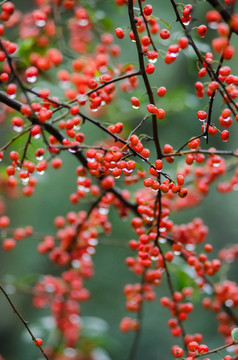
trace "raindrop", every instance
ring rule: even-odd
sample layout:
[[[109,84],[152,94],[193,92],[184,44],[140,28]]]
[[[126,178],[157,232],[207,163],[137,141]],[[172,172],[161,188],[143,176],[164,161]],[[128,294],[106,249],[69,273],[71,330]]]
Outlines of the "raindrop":
[[[91,247],[89,247],[88,246],[87,251],[90,255],[93,255],[95,252],[95,248]]]
[[[182,23],[186,26],[189,25],[190,21],[186,22],[184,22]]]
[[[107,215],[109,211],[108,208],[100,208],[99,207],[98,212],[103,215]]]
[[[233,304],[233,300],[229,299],[228,298],[225,302],[225,304],[228,308],[229,307],[233,306],[234,302]]]
[[[15,99],[16,98],[16,94],[12,94],[8,96],[10,99]]]
[[[31,77],[27,77],[27,81],[30,83],[32,83],[36,82],[37,78],[36,76],[29,76]]]
[[[55,286],[52,284],[47,284],[45,287],[46,292],[49,293],[53,293],[55,290]]]
[[[79,324],[80,322],[80,318],[77,314],[73,314],[69,316],[69,319],[71,323],[75,324]]]
[[[38,20],[35,22],[36,27],[37,26],[40,27],[44,27],[46,23],[46,21],[42,19]]]
[[[86,19],[81,19],[78,21],[78,25],[82,26],[83,27],[87,26],[88,24],[88,20]]]
[[[59,87],[62,89],[69,89],[71,85],[70,81],[64,80],[66,81],[60,81],[59,83]]]
[[[81,265],[79,260],[76,259],[71,262],[73,268],[78,269],[79,269]]]
[[[158,59],[156,58],[154,59],[148,59],[148,62],[153,64],[157,62]]]
[[[18,126],[13,126],[13,130],[18,133],[22,132],[23,128],[24,127]]]
[[[64,351],[64,355],[69,358],[75,358],[77,355],[77,353],[75,349],[71,348],[66,348]]]
[[[233,185],[233,190],[236,191],[238,190],[238,183]]]
[[[91,238],[88,240],[88,244],[92,246],[96,246],[98,244],[98,240],[94,238]]]
[[[27,185],[29,181],[29,177],[25,178],[22,178],[21,181],[24,187],[25,186]]]
[[[197,247],[193,244],[186,244],[185,246],[186,250],[191,251],[195,250],[195,247]]]
[[[70,148],[67,150],[71,153],[76,153],[77,151],[75,148],[75,147],[71,148]]]
[[[160,245],[161,244],[165,244],[167,241],[167,239],[160,237],[159,240]]]

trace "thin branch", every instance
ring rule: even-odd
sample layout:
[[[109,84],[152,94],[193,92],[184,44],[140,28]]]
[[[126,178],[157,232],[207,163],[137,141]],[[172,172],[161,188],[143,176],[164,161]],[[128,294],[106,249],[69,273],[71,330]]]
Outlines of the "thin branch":
[[[144,21],[146,28],[148,37],[150,38],[150,41],[153,48],[157,53],[159,51],[157,50],[153,40],[151,34],[150,30],[148,26],[148,22],[146,18],[145,17],[142,7],[142,5],[141,1],[139,1],[140,13]]]
[[[168,154],[164,154],[164,156],[169,157],[180,156],[188,154],[196,154],[198,153],[210,155],[218,155],[231,156],[238,157],[238,151],[228,150],[210,150],[196,149],[194,150],[190,150],[179,152],[178,151]]]
[[[147,74],[145,70],[144,57],[144,52],[143,52],[139,37],[136,24],[137,20],[135,18],[133,4],[133,0],[129,0],[128,3],[128,10],[130,21],[131,28],[135,38],[137,50],[140,69],[146,89],[149,100],[151,104],[155,105],[154,97],[149,80]],[[162,157],[162,152],[159,140],[158,134],[157,119],[155,114],[153,114],[152,117],[153,137],[156,149],[157,154],[157,158],[161,159]]]
[[[18,317],[23,324],[26,329],[30,335],[33,341],[36,343],[45,359],[49,360],[49,359],[43,349],[37,341],[37,340],[32,332],[29,327],[27,321],[25,321],[21,314],[19,312],[14,305],[9,296],[2,286],[0,284],[0,289],[4,295],[11,307],[12,307],[13,311]]]
[[[10,141],[0,148],[0,151],[2,151],[6,150],[9,146],[23,135],[30,131],[31,127],[31,126],[27,128],[20,133],[19,133],[10,140]]]
[[[213,8],[219,12],[225,22],[230,26],[231,18],[231,16],[229,12],[222,6],[218,0],[206,0]],[[234,29],[230,29],[235,33],[238,34],[238,31]]]
[[[232,343],[230,343],[217,348],[209,351],[202,354],[198,354],[192,357],[194,358],[198,358],[202,356],[208,356],[206,355],[217,353],[222,350],[231,346],[233,346],[237,343],[234,342]]]

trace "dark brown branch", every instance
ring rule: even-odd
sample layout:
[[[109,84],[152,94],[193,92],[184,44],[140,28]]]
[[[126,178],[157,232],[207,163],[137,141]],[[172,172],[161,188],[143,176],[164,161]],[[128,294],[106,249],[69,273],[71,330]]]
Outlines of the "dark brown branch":
[[[145,69],[144,58],[144,54],[140,41],[139,36],[136,25],[136,20],[134,14],[133,4],[133,0],[129,0],[128,3],[128,9],[130,21],[131,28],[135,38],[137,50],[140,69],[146,89],[149,100],[151,104],[155,105],[154,97],[153,94]],[[157,158],[161,159],[162,157],[162,152],[159,140],[158,134],[157,119],[155,114],[152,115],[153,137],[155,144],[157,154]]]
[[[33,341],[36,343],[45,359],[49,360],[49,359],[43,349],[40,345],[41,344],[38,344],[37,340],[32,332],[29,327],[27,321],[25,321],[21,314],[19,312],[14,305],[7,293],[1,285],[0,284],[0,289],[4,295],[11,307],[12,307],[13,311],[18,317],[23,324],[26,329],[30,335]]]
[[[222,6],[218,0],[206,0],[213,8],[219,12],[225,22],[230,26],[231,18],[231,16],[229,12]],[[233,32],[237,34],[238,34],[238,32],[234,29],[232,29],[232,33]]]
[[[147,33],[150,39],[151,44],[153,48],[156,52],[158,52],[155,45],[153,40],[151,34],[150,30],[148,26],[148,22],[146,18],[145,17],[142,7],[142,5],[141,1],[139,1],[140,13],[144,21],[146,27]]]
[[[235,345],[234,341],[233,343],[230,343],[217,348],[209,351],[202,354],[198,354],[192,357],[194,358],[198,358],[202,356],[205,356],[211,354],[217,353],[222,350],[231,346],[234,346]]]

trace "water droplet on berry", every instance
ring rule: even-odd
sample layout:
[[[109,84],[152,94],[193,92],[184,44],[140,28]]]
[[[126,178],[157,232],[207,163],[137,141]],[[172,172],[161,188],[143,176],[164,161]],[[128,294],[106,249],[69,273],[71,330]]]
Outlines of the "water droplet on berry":
[[[88,246],[87,251],[90,255],[93,255],[95,253],[95,249],[93,247],[89,247]]]
[[[233,185],[233,190],[236,191],[238,190],[238,183]]]
[[[81,265],[79,260],[73,260],[71,263],[73,268],[78,269],[79,269]]]
[[[103,215],[107,215],[109,211],[108,208],[100,208],[99,207],[98,212]]]
[[[71,348],[66,348],[64,351],[64,355],[69,358],[75,358],[77,355],[77,353],[75,349]]]
[[[45,287],[46,292],[49,293],[53,293],[55,290],[55,286],[52,284],[47,284]]]
[[[185,246],[186,250],[191,251],[195,250],[196,246],[193,244],[186,244]]]
[[[15,99],[16,98],[16,94],[12,94],[7,96],[11,99]]]
[[[184,22],[182,23],[186,26],[189,25],[190,21],[186,21],[188,22]]]
[[[234,306],[233,305],[233,300],[232,299],[228,299],[225,301],[225,305],[228,307]]]
[[[161,244],[165,244],[167,241],[167,239],[160,237],[159,240],[160,245]]]
[[[148,59],[148,62],[153,64],[157,62],[158,59],[156,58],[154,59]]]
[[[40,27],[44,27],[46,25],[46,21],[42,19],[38,20],[35,22],[36,27],[37,26]]]
[[[87,26],[88,24],[88,20],[86,19],[80,19],[79,21],[78,19],[78,23],[77,21],[78,25],[79,25],[83,27]]]
[[[67,150],[71,153],[76,153],[77,151],[75,148],[75,147],[71,148],[70,148]]]
[[[23,128],[24,127],[18,126],[13,126],[13,130],[18,133],[22,132]]]
[[[216,22],[209,22],[208,25],[211,29],[217,29],[218,25],[218,23]]]
[[[37,78],[36,76],[29,76],[31,77],[27,77],[27,81],[30,83],[32,83],[36,82]]]
[[[65,90],[70,88],[71,84],[69,81],[65,80],[66,81],[61,81],[59,82],[59,86],[60,88]]]
[[[42,171],[38,171],[36,172],[40,175],[42,175],[46,172],[43,170]]]
[[[25,186],[27,185],[29,181],[29,177],[25,178],[22,178],[21,181],[24,187]]]
[[[98,240],[94,238],[90,238],[88,241],[89,245],[94,246],[96,246],[98,244]]]

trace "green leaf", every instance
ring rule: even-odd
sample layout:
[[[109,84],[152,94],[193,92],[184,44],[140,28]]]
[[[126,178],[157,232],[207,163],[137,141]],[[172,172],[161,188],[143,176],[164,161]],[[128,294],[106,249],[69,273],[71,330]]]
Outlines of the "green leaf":
[[[138,169],[139,171],[143,172],[144,170],[141,165],[136,162],[135,165]]]
[[[234,342],[238,342],[238,328],[234,328],[231,333],[232,338]]]
[[[159,21],[166,25],[168,29],[171,29],[171,26],[164,20],[159,18]]]

